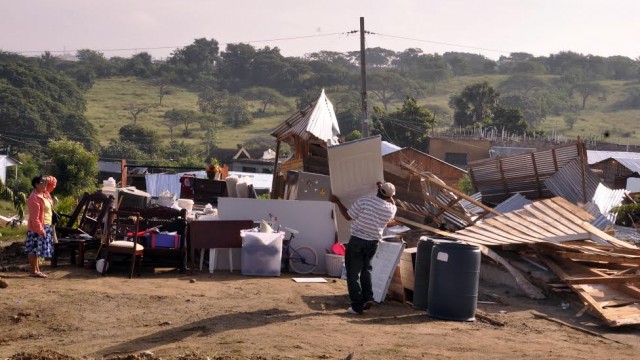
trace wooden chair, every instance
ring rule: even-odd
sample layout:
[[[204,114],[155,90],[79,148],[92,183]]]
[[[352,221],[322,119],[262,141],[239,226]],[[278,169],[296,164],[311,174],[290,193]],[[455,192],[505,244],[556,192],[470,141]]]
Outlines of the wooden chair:
[[[75,254],[76,248],[78,252],[78,256],[77,267],[83,267],[85,251],[89,248],[96,248],[100,245],[102,232],[107,214],[112,205],[114,198],[106,195],[101,192],[96,192],[92,194],[85,192],[71,215],[61,214],[61,221],[56,227],[56,232],[58,239],[58,243],[54,245],[54,252],[51,262],[51,267],[56,267],[58,262],[58,256],[62,250],[67,249],[70,251],[70,263],[76,263]]]
[[[186,217],[187,213],[186,209],[178,209],[160,206],[154,206],[145,208],[121,207],[121,210],[136,212],[140,214],[140,232],[152,228],[158,228],[159,231],[177,232],[181,239],[179,248],[153,248],[150,246],[145,246],[145,266],[166,267],[176,267],[180,273],[186,272],[187,266],[187,224]]]
[[[144,246],[140,244],[138,234],[140,227],[140,215],[134,212],[114,210],[109,213],[109,217],[105,247],[106,254],[105,257],[105,265],[102,269],[102,276],[106,273],[111,262],[111,258],[112,254],[118,254],[129,255],[131,258],[131,268],[129,278],[132,278],[136,263],[138,263],[138,275],[140,275],[144,251]]]

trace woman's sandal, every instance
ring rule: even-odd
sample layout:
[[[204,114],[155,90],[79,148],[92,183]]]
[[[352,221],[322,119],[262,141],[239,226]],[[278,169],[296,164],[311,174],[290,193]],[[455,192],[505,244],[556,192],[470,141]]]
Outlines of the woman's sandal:
[[[37,272],[35,273],[30,273],[29,276],[31,277],[46,278],[49,276],[41,272]]]

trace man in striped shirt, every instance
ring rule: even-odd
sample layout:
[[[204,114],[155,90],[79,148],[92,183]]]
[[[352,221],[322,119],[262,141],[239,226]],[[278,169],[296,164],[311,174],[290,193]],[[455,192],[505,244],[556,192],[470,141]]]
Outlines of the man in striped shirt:
[[[345,264],[347,275],[347,284],[351,305],[347,313],[361,315],[363,311],[369,309],[373,302],[373,294],[371,278],[371,261],[376,252],[379,242],[382,238],[384,228],[392,222],[397,210],[393,197],[395,193],[395,186],[388,182],[377,182],[378,189],[376,196],[365,196],[355,201],[348,210],[336,195],[331,195],[331,201],[335,203],[344,217],[351,222],[350,228],[351,234],[348,244],[346,245]]]

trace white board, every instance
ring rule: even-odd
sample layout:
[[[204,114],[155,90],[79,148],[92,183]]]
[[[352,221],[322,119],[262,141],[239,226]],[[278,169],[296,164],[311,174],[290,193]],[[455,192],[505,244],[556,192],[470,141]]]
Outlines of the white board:
[[[376,183],[383,180],[383,165],[381,151],[381,139],[379,135],[334,146],[328,147],[328,159],[332,194],[336,195],[347,208],[360,197],[368,195],[374,195],[377,191]],[[339,242],[347,243],[350,235],[349,228],[349,223],[336,208],[336,219]]]
[[[262,220],[270,220],[269,213],[278,217],[277,224],[299,231],[294,240],[294,246],[308,246],[314,249],[318,257],[318,266],[314,272],[321,274],[326,272],[324,253],[333,245],[335,237],[335,223],[333,217],[333,203],[325,201],[278,200],[219,197],[218,202],[218,213],[221,220],[244,220],[248,219],[258,222]],[[286,238],[290,237],[287,232]]]
[[[385,298],[392,278],[396,268],[399,264],[400,258],[405,248],[405,244],[401,242],[395,242],[379,241],[378,248],[372,260],[372,282],[374,301],[381,303]]]

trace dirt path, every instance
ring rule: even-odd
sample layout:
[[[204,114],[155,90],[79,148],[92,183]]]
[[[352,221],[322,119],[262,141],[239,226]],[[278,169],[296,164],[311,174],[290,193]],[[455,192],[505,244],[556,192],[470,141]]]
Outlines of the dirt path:
[[[405,304],[390,299],[376,306],[363,316],[352,316],[345,313],[348,304],[345,281],[330,278],[328,283],[295,283],[288,274],[277,278],[245,277],[238,273],[220,272],[183,276],[175,272],[155,273],[147,268],[141,278],[127,279],[124,270],[102,277],[92,270],[78,269],[66,265],[54,271],[44,267],[51,276],[47,279],[32,278],[14,268],[0,273],[9,286],[0,291],[0,360],[24,351],[36,352],[50,349],[74,357],[107,357],[151,351],[155,357],[172,358],[193,354],[222,359],[342,359],[353,353],[353,359],[489,358],[563,358],[567,359],[604,358],[626,359],[637,358],[638,327],[615,330],[592,326],[593,331],[604,332],[607,338],[590,335],[550,321],[533,318],[532,309],[576,324],[573,315],[580,309],[577,304],[563,311],[560,298],[536,301],[512,295],[507,288],[491,288],[482,283],[481,291],[499,294],[505,304],[479,304],[480,310],[505,326],[498,326],[482,321],[464,323],[434,320]],[[585,315],[580,320],[597,324],[597,320]]]

